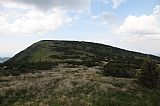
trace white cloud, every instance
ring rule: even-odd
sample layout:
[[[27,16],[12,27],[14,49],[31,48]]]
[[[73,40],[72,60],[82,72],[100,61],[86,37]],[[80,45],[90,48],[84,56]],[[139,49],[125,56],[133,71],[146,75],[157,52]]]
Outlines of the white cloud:
[[[93,0],[0,0],[0,21],[1,19],[0,28],[0,33],[6,34],[19,33],[31,33],[40,34],[46,32],[54,31],[58,28],[71,21],[77,14],[90,11],[91,2],[95,1]],[[108,12],[104,12],[96,18],[100,18],[105,24],[113,20],[114,15],[112,13]],[[98,0],[107,4],[112,2],[113,4],[113,8],[117,8],[120,4],[124,2],[124,0]],[[71,12],[72,16],[72,17],[67,13]],[[74,13],[74,17],[73,15],[72,13]]]
[[[91,19],[98,19],[100,17],[98,16],[92,16]]]
[[[156,19],[154,15],[148,15],[150,16],[144,15],[143,15],[139,17],[131,15],[129,15],[125,20],[123,24],[118,28],[119,33],[128,34],[143,35],[153,35],[160,34],[160,29],[157,18]]]
[[[62,25],[71,21],[71,18],[67,16],[66,15],[64,11],[58,10],[53,10],[45,13],[37,10],[32,10],[25,13],[20,13],[22,14],[17,13],[14,17],[14,14],[12,17],[8,17],[4,14],[0,14],[0,21],[1,19],[0,28],[0,32],[5,34],[12,33],[30,33],[41,34],[49,31],[53,31],[62,26]],[[20,18],[17,18],[18,17]]]
[[[32,8],[37,8],[43,10],[49,10],[54,8],[58,8],[64,10],[70,10],[83,11],[89,8],[89,6],[91,2],[91,0],[1,0],[0,3],[3,6],[5,6],[13,8],[20,8],[24,7],[27,8],[25,7]]]
[[[94,0],[92,1],[97,1],[101,2],[101,1],[105,3],[105,4],[112,3],[112,7],[113,9],[117,9],[121,4],[126,2],[126,0]]]
[[[136,51],[147,53],[154,54],[156,54],[154,55],[159,54],[160,48],[160,39],[155,39],[151,37],[141,36],[133,36],[127,35],[129,36],[126,36],[122,38],[122,37],[120,38],[115,42],[116,46],[130,50],[135,51]]]
[[[122,24],[112,30],[112,34],[115,34],[116,39],[117,37],[116,43],[115,41],[116,46],[131,50],[144,52],[147,53],[158,54],[160,50],[160,7],[159,5],[155,7],[153,13],[149,15],[146,15],[144,14],[140,16],[136,16],[132,15],[127,16]]]
[[[109,2],[109,0],[94,0],[92,1],[104,2],[106,4],[110,3]]]
[[[121,5],[123,3],[125,3],[125,0],[112,0],[114,10],[115,9],[117,9],[117,7]]]
[[[160,25],[160,5],[157,5],[154,9],[154,10],[153,14],[158,21],[159,23],[158,24]]]
[[[160,16],[160,5],[157,5],[154,9],[153,15],[154,14],[156,16]]]
[[[30,33],[35,34],[41,34],[47,32],[54,31],[58,28],[62,26],[67,23],[71,22],[73,17],[70,17],[68,14],[69,11],[72,11],[76,13],[74,14],[80,13],[87,10],[88,11],[90,7],[90,4],[91,0],[0,0],[0,22],[1,20],[0,27],[0,33],[3,34],[11,34],[16,33],[20,35],[22,34],[26,34]]]
[[[100,20],[105,24],[111,23],[115,18],[115,15],[113,13],[106,11],[102,12],[100,15],[92,16],[91,19],[95,20],[96,19]]]
[[[113,13],[106,11],[101,14],[101,18],[104,22],[108,23],[114,20],[115,16]]]
[[[154,10],[153,14],[149,15],[145,15],[139,16],[130,15],[125,19],[124,23],[117,28],[116,29],[115,31],[120,34],[129,34],[133,36],[133,35],[140,36],[138,35],[145,36],[152,36],[156,37],[159,36],[160,38],[160,6],[156,6]]]

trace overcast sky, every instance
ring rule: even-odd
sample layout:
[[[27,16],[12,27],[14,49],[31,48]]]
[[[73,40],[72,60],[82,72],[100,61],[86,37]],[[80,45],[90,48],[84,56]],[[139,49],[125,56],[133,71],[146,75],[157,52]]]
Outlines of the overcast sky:
[[[153,54],[160,54],[160,0],[0,0],[0,57],[12,56],[29,46],[33,43],[44,39],[57,40],[72,40],[89,41],[101,43],[118,47],[130,50]]]

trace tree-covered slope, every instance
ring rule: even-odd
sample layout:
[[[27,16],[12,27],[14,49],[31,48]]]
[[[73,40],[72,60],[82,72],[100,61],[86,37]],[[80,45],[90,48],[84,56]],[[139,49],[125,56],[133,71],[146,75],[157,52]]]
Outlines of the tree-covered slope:
[[[114,47],[102,44],[94,43],[90,42],[76,41],[67,41],[49,40],[43,40],[32,45],[26,49],[22,51],[6,62],[4,64],[10,65],[13,64],[25,64],[29,63],[35,64],[33,63],[44,62],[42,63],[48,62],[52,62],[65,63],[81,65],[85,64],[90,65],[88,64],[95,65],[95,63],[100,63],[104,61],[108,62],[107,61],[109,60],[119,65],[125,65],[123,64],[131,65],[136,68],[140,68],[139,67],[142,63],[144,58],[147,57],[147,54],[144,54],[136,52],[129,51]],[[154,60],[158,62],[160,62],[160,57],[155,57],[157,56],[150,55],[150,57]]]

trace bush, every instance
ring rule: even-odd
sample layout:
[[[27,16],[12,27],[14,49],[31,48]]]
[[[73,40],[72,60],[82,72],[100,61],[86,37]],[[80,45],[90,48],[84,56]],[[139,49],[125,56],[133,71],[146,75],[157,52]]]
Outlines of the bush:
[[[103,74],[106,76],[120,77],[127,78],[131,78],[135,76],[135,70],[129,65],[120,64],[116,63],[110,63],[110,62],[104,66],[103,67]]]
[[[52,68],[57,66],[58,64],[58,62],[38,62],[34,63],[23,63],[22,65],[22,63],[16,66],[17,68],[21,70],[22,69],[29,69],[42,70],[48,70],[52,69]]]
[[[7,76],[11,75],[16,76],[20,75],[22,73],[34,73],[39,71],[37,70],[49,70],[57,66],[58,64],[58,62],[38,62],[34,63],[23,63],[17,64],[19,63],[15,64],[17,63],[10,63],[10,64],[5,66],[4,64],[1,68],[0,66],[0,76]]]
[[[16,76],[20,75],[21,72],[17,70],[7,69],[3,70],[5,69],[0,69],[0,76],[10,76],[8,75]]]
[[[141,69],[138,75],[139,82],[144,86],[151,88],[156,88],[157,87],[157,83],[159,75],[160,75],[159,70],[159,69],[156,63],[149,58],[146,58],[143,63],[141,67]]]
[[[75,65],[80,66],[81,65],[89,67],[92,67],[96,65],[94,60],[88,60],[78,61],[70,60],[66,60],[64,63]]]

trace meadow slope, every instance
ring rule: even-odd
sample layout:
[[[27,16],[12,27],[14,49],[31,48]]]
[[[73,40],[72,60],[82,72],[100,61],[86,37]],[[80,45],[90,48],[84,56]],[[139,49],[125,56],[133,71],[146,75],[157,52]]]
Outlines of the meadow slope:
[[[40,73],[34,73],[22,74],[19,76],[4,76],[0,77],[0,106],[130,106],[160,106],[160,90],[151,89],[145,88],[141,86],[136,83],[136,79],[128,78],[105,77],[101,74],[101,70],[97,67],[90,68],[84,67],[78,68],[57,68],[50,70],[41,71]]]

